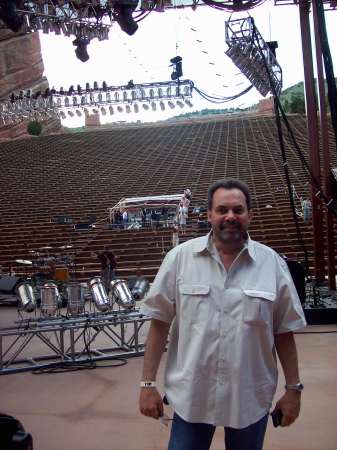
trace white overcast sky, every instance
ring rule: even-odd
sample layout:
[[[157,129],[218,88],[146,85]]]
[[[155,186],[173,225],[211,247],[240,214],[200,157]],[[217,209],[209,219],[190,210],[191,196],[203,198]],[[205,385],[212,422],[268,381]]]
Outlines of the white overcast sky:
[[[129,36],[120,30],[118,25],[114,24],[110,31],[109,40],[99,42],[96,38],[88,45],[89,61],[84,63],[76,58],[72,43],[74,37],[57,36],[53,33],[47,34],[40,33],[41,44],[46,76],[50,85],[58,89],[63,86],[66,90],[69,86],[97,81],[100,85],[104,79],[109,85],[119,86],[126,84],[131,79],[136,83],[162,81],[170,80],[171,70],[169,60],[177,54],[183,57],[183,78],[192,80],[197,87],[209,93],[224,96],[230,96],[243,90],[249,83],[224,53],[227,47],[225,40],[225,21],[229,19],[230,14],[203,5],[194,11],[190,8],[170,10],[160,13],[154,12],[138,23],[139,27],[134,36]],[[299,15],[298,6],[274,6],[272,0],[268,0],[263,4],[249,11],[265,41],[278,40],[277,59],[283,70],[283,87],[287,88],[303,79],[303,70],[300,35]],[[233,102],[217,105],[207,102],[194,92],[192,100],[193,108],[186,106],[183,110],[177,107],[173,110],[161,112],[123,113],[101,117],[102,123],[119,120],[134,121],[152,121],[161,120],[185,112],[207,108],[245,107],[258,102],[263,97],[253,88],[252,91]],[[329,42],[336,75],[337,48],[336,11],[329,11],[326,15]],[[63,122],[67,126],[84,126],[84,118],[76,118]],[[247,17],[247,13],[232,14],[232,19]]]

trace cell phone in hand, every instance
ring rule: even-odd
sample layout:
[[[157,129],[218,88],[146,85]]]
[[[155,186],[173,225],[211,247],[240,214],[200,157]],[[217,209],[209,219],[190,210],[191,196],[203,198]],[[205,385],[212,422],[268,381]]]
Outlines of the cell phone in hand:
[[[271,415],[273,424],[275,428],[281,425],[283,415],[281,410],[275,410]]]

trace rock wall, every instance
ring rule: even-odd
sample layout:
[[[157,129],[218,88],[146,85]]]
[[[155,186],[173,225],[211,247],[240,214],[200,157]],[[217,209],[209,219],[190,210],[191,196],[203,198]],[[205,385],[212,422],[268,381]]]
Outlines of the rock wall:
[[[29,89],[35,91],[39,90],[44,91],[48,86],[48,80],[43,76],[44,68],[39,37],[37,32],[28,34],[14,33],[7,29],[0,29],[0,100],[8,99],[11,93]],[[22,137],[27,134],[27,120],[15,125],[9,125],[3,126],[0,122],[0,140],[7,140]],[[55,122],[53,127],[56,131],[60,126],[60,122],[56,120],[51,121],[49,119],[46,123],[50,129],[51,122]]]

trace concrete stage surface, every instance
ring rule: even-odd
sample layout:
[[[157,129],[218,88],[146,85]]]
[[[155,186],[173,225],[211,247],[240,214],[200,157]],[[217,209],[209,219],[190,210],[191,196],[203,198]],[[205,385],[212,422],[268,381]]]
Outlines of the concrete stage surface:
[[[34,450],[165,450],[170,430],[157,421],[142,416],[138,411],[139,382],[143,357],[128,358],[127,365],[113,368],[99,368],[74,372],[36,375],[31,373],[11,374],[0,376],[1,403],[0,410],[19,419],[33,436],[34,442]],[[336,325],[317,325],[308,327],[305,334],[297,334],[296,339],[299,351],[301,375],[305,388],[302,398],[302,411],[299,419],[291,427],[274,429],[270,420],[267,431],[264,450],[337,450],[337,333],[317,333],[336,330]],[[211,449],[216,450],[223,449],[223,429],[217,428]],[[284,381],[281,375],[276,398],[282,393]],[[158,378],[160,386],[162,382],[162,366]],[[171,411],[167,407],[167,413],[171,416]]]

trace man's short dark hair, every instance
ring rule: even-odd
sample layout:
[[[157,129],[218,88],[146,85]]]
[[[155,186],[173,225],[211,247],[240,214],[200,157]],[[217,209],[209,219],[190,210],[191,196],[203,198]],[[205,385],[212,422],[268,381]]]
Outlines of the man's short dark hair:
[[[244,194],[246,199],[247,209],[250,210],[251,208],[251,201],[250,192],[248,186],[244,182],[237,179],[229,178],[216,181],[209,187],[208,192],[208,210],[212,209],[213,194],[214,196],[215,191],[221,188],[228,190],[233,189],[239,189]]]

